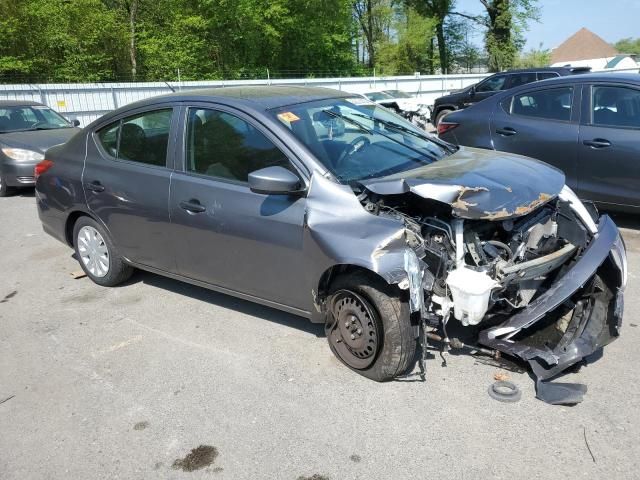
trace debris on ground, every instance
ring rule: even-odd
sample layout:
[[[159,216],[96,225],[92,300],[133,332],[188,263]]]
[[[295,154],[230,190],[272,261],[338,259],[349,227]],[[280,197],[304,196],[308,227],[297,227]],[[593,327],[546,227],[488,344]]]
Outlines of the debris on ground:
[[[87,276],[85,272],[83,270],[80,270],[72,272],[69,274],[71,275],[73,279],[79,279],[83,278]]]
[[[181,459],[177,459],[173,462],[172,467],[174,469],[180,469],[186,472],[190,472],[204,468],[212,464],[218,455],[218,451],[215,447],[206,445],[201,445],[196,448],[192,449],[191,452]]]

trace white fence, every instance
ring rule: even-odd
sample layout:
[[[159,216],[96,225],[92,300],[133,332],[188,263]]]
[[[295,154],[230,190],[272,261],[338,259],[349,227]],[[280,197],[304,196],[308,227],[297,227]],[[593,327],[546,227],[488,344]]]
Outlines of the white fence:
[[[213,87],[218,88],[255,85],[290,85],[328,87],[351,93],[361,93],[373,90],[395,89],[405,91],[425,99],[425,103],[433,104],[434,99],[452,90],[463,88],[484,78],[487,74],[462,74],[453,75],[335,78],[309,79],[286,79],[222,81],[172,82],[129,83],[47,84],[0,85],[0,100],[25,100],[43,103],[58,111],[70,119],[78,119],[83,127],[105,113],[130,103],[147,98],[176,91],[194,90]]]
[[[309,79],[232,80],[220,81],[174,82],[124,83],[50,84],[0,85],[0,100],[24,100],[40,102],[52,107],[70,119],[78,119],[83,127],[105,113],[130,103],[147,98],[176,91],[194,90],[213,87],[218,88],[255,85],[290,85],[328,87],[351,93],[361,93],[373,90],[395,89],[404,91],[425,99],[425,103],[431,106],[436,98],[456,89],[460,89],[477,82],[490,74],[459,74],[457,75],[427,75],[417,76],[328,78]],[[619,72],[623,71],[638,73],[638,69],[624,70],[608,70],[608,72]]]

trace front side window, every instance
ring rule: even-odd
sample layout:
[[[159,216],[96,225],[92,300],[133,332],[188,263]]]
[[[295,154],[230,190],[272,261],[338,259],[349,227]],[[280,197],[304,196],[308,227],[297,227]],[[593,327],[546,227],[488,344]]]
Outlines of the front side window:
[[[375,104],[356,98],[336,98],[286,106],[272,110],[271,114],[301,142],[336,178],[345,183],[371,178],[387,176],[426,166],[447,156],[454,148],[427,134],[402,118]]]
[[[604,126],[640,128],[640,91],[631,88],[612,86],[593,86],[592,91],[591,109],[592,111],[592,124]]]
[[[97,133],[98,140],[106,152],[115,158],[156,166],[166,166],[167,154],[172,113],[172,109],[163,109],[144,113],[122,119],[101,129]]]
[[[489,78],[483,82],[476,88],[476,92],[496,92],[502,90],[505,86],[507,75],[498,75]]]
[[[250,124],[238,117],[225,112],[209,109],[190,108],[188,112],[186,136],[186,170],[190,172],[225,179],[243,182],[247,182],[249,173],[259,169],[271,166],[282,166],[290,169],[288,158],[262,133]]]
[[[555,120],[568,121],[571,119],[572,102],[573,87],[562,87],[559,88],[531,91],[512,97],[509,113],[524,116]]]

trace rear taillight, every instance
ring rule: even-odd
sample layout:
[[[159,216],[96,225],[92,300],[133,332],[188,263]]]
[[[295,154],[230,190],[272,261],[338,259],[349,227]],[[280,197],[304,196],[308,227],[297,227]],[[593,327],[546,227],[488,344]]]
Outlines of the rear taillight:
[[[54,163],[53,161],[45,159],[40,162],[35,166],[34,171],[34,176],[36,180],[40,175],[41,175],[47,171],[52,167],[53,167]]]
[[[437,130],[439,136],[440,135],[444,133],[454,129],[458,127],[460,125],[457,123],[442,121],[439,122]]]

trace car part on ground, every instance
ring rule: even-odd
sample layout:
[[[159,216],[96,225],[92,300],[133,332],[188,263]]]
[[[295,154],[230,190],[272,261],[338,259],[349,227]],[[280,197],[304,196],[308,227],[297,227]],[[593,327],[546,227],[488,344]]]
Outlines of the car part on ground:
[[[559,387],[548,381],[619,336],[627,274],[625,247],[612,220],[581,204],[557,169],[524,157],[450,145],[426,134],[387,110],[329,90],[272,87],[261,89],[226,89],[177,94],[139,102],[101,118],[65,145],[46,151],[48,163],[40,168],[36,188],[39,215],[47,232],[75,247],[83,269],[99,285],[113,285],[126,279],[134,266],[301,315],[325,324],[330,348],[345,365],[366,377],[385,382],[408,371],[414,360],[418,337],[426,354],[428,340],[439,342],[442,354],[451,349],[472,350],[499,359],[503,355],[529,364],[538,380],[538,397],[554,403],[579,401],[581,386]]]
[[[488,391],[489,396],[498,401],[505,403],[513,403],[518,402],[521,398],[522,392],[513,382],[507,381],[497,381],[489,386]]]

